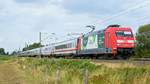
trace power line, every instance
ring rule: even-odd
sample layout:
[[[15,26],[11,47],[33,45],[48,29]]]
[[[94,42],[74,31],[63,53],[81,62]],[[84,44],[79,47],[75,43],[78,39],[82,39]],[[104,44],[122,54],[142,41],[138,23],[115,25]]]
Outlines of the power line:
[[[136,26],[138,23],[138,25],[149,24],[150,22],[149,18],[150,16],[144,16],[144,17],[137,19],[136,20],[136,24],[135,22]]]
[[[144,16],[139,19],[136,19],[139,21],[147,19],[149,19],[150,15],[146,16]]]
[[[47,39],[52,39],[52,36],[57,34],[53,33],[51,33],[51,35],[48,35],[46,38],[42,39],[42,43],[43,42]]]
[[[102,21],[97,21],[96,23],[100,24],[101,22],[101,24],[111,20],[116,17],[118,17],[122,15],[126,14],[131,11],[134,10],[145,7],[150,4],[149,2],[147,5],[147,1],[149,0],[144,0],[146,1],[141,1],[143,2],[137,5],[132,7],[131,7],[119,13],[109,17],[104,18]]]

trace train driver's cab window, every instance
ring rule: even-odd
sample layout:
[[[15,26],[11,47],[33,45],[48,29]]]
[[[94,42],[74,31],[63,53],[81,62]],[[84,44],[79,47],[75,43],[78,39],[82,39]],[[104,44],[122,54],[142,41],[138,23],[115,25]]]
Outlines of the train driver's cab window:
[[[117,31],[116,33],[117,37],[133,37],[133,35],[131,31]]]

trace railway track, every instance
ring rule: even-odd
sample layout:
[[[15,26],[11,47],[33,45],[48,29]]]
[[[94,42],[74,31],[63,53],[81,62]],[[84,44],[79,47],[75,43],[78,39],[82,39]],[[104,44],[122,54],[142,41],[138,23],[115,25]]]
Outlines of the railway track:
[[[133,59],[125,60],[110,60],[96,59],[91,59],[91,62],[95,64],[100,64],[107,63],[112,64],[110,63],[115,64],[124,64],[125,63],[137,65],[150,65],[150,58],[131,58]],[[79,60],[77,61],[86,60],[84,59],[71,59],[74,60]]]
[[[138,59],[124,60],[102,60],[92,59],[91,61],[94,63],[111,63],[115,64],[120,63],[130,63],[136,65],[150,65],[150,59],[145,59],[141,58],[143,59]]]
[[[113,64],[122,63],[131,63],[137,65],[150,65],[150,58],[132,58],[128,60],[122,60],[116,59],[118,60],[110,59],[106,60],[102,59],[87,59],[73,58],[65,58],[68,59],[77,61],[86,60],[90,60],[92,62],[97,64],[98,63],[115,63]],[[47,57],[50,59],[52,58]]]

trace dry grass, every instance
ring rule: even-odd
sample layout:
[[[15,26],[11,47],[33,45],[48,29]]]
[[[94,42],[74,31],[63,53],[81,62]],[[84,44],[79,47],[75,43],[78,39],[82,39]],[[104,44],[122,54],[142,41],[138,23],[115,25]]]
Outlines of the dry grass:
[[[84,84],[85,67],[89,72],[88,80],[89,84],[149,84],[150,78],[150,65],[142,66],[135,65],[131,63],[127,62],[121,63],[110,63],[106,62],[96,63],[91,63],[91,61],[89,60],[78,61],[73,60],[61,59],[46,59],[28,58],[18,58],[10,61],[8,62],[14,63],[12,66],[16,65],[16,67],[20,73],[17,74],[23,74],[24,78],[23,82],[22,80],[22,76],[20,80],[21,81],[25,84],[56,84],[56,82],[60,82],[60,84]],[[9,83],[7,84],[11,84],[13,83]],[[59,73],[59,74],[57,73],[58,71]]]
[[[91,62],[94,64],[98,66],[101,65],[103,65],[109,68],[115,68],[113,69],[118,68],[128,68],[126,67],[130,68],[134,68],[137,67],[137,66],[131,63],[125,62],[127,63],[110,63],[106,62],[96,63]]]
[[[57,75],[56,73],[59,66],[60,74],[60,80],[61,84],[83,84],[84,82],[84,72],[85,66],[88,70],[89,68],[89,74],[88,81],[89,79],[89,84],[148,84],[150,80],[150,65],[144,66],[138,66],[128,62],[120,63],[111,63],[103,62],[94,64],[87,60],[83,61],[76,61],[60,59],[54,59],[42,61],[39,61],[39,59],[37,64],[37,59],[32,59],[32,62],[29,58],[28,60],[30,60],[31,64],[28,64],[27,60],[22,61],[22,64],[28,66],[36,66],[35,73],[36,71],[36,76],[35,80],[40,82],[37,82],[37,84],[40,84],[45,82],[39,80],[47,77],[47,82],[50,84],[54,84],[56,81]],[[29,67],[24,70],[30,71],[29,69]],[[45,70],[48,70],[46,73]],[[46,65],[50,65],[50,67],[48,66]],[[33,70],[32,68],[31,71]],[[44,60],[43,58],[42,60]]]
[[[15,65],[16,64],[8,63],[2,63],[4,64],[0,64],[0,84],[27,84],[27,83],[23,74]]]

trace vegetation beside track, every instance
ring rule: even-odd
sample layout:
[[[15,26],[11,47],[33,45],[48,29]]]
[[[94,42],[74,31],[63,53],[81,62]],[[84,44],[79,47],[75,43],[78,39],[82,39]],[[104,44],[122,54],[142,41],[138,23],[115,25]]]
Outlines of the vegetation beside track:
[[[7,55],[0,55],[0,63],[6,62],[7,61],[12,60],[12,57]]]
[[[135,52],[135,56],[133,57],[142,58],[150,58],[150,24],[146,24],[148,25],[144,25],[140,27],[136,36],[137,42],[136,51]]]
[[[29,58],[13,57],[15,58],[9,57],[0,57],[0,61],[7,61],[7,62],[2,64],[7,65],[6,68],[10,64],[11,68],[15,67],[12,72],[13,73],[16,68],[18,72],[19,71],[17,75],[22,78],[18,79],[22,82],[25,82],[22,84],[55,84],[56,82],[60,82],[60,84],[84,84],[85,80],[85,69],[88,70],[88,79],[89,84],[149,84],[150,78],[150,65],[146,65],[138,66],[127,62],[121,63],[114,63],[116,64],[111,63],[111,65],[107,64],[108,63],[95,64],[90,60],[81,60],[61,59],[53,59],[41,58],[43,59],[37,58]],[[9,73],[13,70],[11,69],[10,69]]]
[[[90,62],[92,61],[88,60],[80,60],[60,59],[49,59],[43,58],[45,59],[31,58],[24,58],[20,59],[19,57],[18,63],[21,69],[23,70],[30,75],[31,83],[40,84],[44,83],[53,84],[57,82],[57,80],[56,80],[58,75],[57,73],[59,70],[59,77],[57,78],[61,79],[58,81],[62,83],[60,84],[84,84],[85,74],[85,69],[89,70],[88,71],[88,80],[89,84],[149,84],[150,78],[150,65],[142,66],[137,66],[132,64],[126,63],[118,64],[122,66],[117,67],[116,68],[117,64],[110,67],[105,64],[103,64],[97,65]]]
[[[16,60],[16,57],[13,57],[4,55],[0,55],[0,84],[28,84],[28,82],[26,82],[26,80],[25,73],[21,70],[18,68]]]

